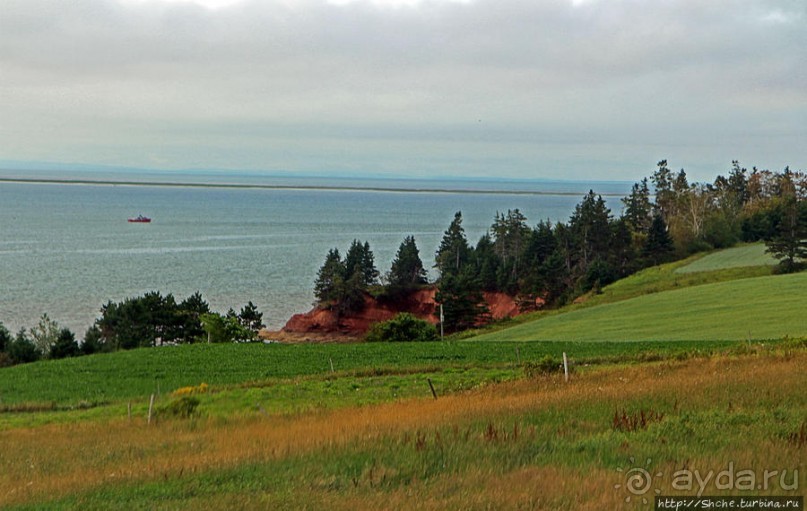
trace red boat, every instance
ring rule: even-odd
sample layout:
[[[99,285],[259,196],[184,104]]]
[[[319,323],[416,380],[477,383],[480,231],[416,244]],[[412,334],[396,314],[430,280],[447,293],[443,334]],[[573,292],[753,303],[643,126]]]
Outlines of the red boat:
[[[128,222],[133,223],[149,223],[151,222],[151,218],[143,216],[144,215],[138,215],[137,217],[128,219]]]

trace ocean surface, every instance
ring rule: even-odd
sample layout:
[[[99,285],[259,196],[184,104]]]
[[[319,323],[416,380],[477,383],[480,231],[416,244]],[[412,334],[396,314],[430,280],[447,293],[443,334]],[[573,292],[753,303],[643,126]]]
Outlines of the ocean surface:
[[[179,300],[199,290],[214,310],[239,309],[250,300],[258,306],[269,328],[280,328],[292,314],[309,310],[313,303],[313,282],[329,248],[337,247],[343,255],[354,238],[371,243],[379,271],[386,272],[403,237],[414,234],[424,263],[431,267],[440,239],[457,211],[462,211],[466,233],[472,245],[488,230],[496,212],[519,208],[532,226],[542,219],[566,221],[587,190],[608,195],[609,206],[618,214],[621,207],[618,197],[629,192],[630,183],[600,182],[465,180],[404,180],[273,177],[258,174],[79,172],[0,171],[0,178],[114,181],[119,184],[88,184],[0,182],[0,321],[11,331],[34,327],[43,313],[82,336],[108,300],[117,301],[153,290],[173,294]],[[142,213],[154,220],[149,224],[129,224],[126,219]],[[179,186],[133,185],[125,182],[173,183]],[[228,188],[220,185],[249,185],[257,188]]]

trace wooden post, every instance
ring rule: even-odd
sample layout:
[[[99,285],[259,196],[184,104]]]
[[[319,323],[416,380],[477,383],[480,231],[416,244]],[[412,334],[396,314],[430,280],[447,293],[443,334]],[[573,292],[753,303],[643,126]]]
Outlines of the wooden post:
[[[433,396],[435,400],[438,398],[437,394],[430,378],[427,378],[427,381],[431,390]]]
[[[569,376],[568,361],[566,352],[563,352],[563,359],[564,377],[564,381],[567,382],[569,381]]]
[[[329,357],[330,368],[332,373],[334,373],[335,372],[333,362],[331,357]]]
[[[148,414],[147,424],[150,425],[152,419],[152,415],[155,396],[154,394],[151,394],[150,399],[149,405]]]
[[[128,402],[127,405],[127,414],[128,420],[131,420],[131,402]]]
[[[519,365],[521,364],[520,359],[519,347],[518,346],[515,348],[517,360],[517,364]]]

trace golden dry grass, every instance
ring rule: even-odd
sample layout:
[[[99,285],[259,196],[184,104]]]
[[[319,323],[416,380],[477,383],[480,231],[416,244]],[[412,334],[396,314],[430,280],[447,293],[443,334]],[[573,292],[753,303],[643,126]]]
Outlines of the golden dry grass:
[[[497,421],[551,408],[573,415],[575,410],[597,402],[617,407],[651,397],[674,399],[679,406],[694,409],[721,406],[752,409],[760,398],[785,401],[807,383],[807,352],[797,351],[793,353],[721,357],[627,367],[614,367],[580,373],[569,385],[554,377],[517,381],[432,400],[420,399],[356,408],[259,419],[200,420],[196,422],[166,421],[149,427],[141,420],[54,425],[0,432],[0,506],[56,498],[109,485],[153,481],[265,462],[337,447],[368,448],[382,440],[441,427],[483,420]],[[361,487],[340,493],[309,487],[299,488],[299,498],[315,507],[317,502],[327,503],[330,509],[615,509],[620,497],[613,490],[613,471],[589,466],[582,475],[580,469],[551,466],[526,466],[501,474],[479,467],[383,492]],[[803,467],[804,448],[793,450],[773,441],[768,445],[736,445],[730,451],[731,459],[748,463],[778,462]],[[222,507],[264,508],[271,495],[250,496],[222,494],[206,500]],[[725,460],[703,457],[700,465],[720,468]]]

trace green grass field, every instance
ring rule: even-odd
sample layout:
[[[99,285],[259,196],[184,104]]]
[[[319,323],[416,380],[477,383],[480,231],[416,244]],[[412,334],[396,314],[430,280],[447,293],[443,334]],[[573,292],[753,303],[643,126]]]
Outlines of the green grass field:
[[[736,268],[758,266],[774,266],[779,262],[766,252],[766,246],[761,243],[756,243],[727,249],[714,252],[676,269],[676,273],[689,273],[709,271],[731,268]]]
[[[741,279],[668,291],[554,315],[507,329],[478,336],[474,341],[536,341],[540,340],[611,341],[661,341],[754,340],[777,339],[787,336],[798,337],[807,335],[807,318],[804,305],[807,301],[807,273]]]
[[[732,342],[695,343],[687,342],[660,345],[656,343],[598,343],[557,342],[515,343],[501,342],[486,344],[466,342],[403,343],[401,344],[369,343],[347,344],[247,344],[197,345],[143,349],[21,365],[0,369],[0,410],[12,411],[40,403],[42,408],[76,408],[146,398],[152,393],[168,393],[178,388],[206,383],[220,389],[235,386],[264,386],[278,382],[299,385],[300,378],[324,380],[333,378],[438,373],[446,374],[471,368],[491,369],[512,368],[518,360],[524,362],[539,359],[547,355],[559,358],[563,352],[570,353],[578,363],[643,360],[649,357],[676,356],[697,351],[719,350],[737,344]],[[331,360],[336,373],[331,373]]]

